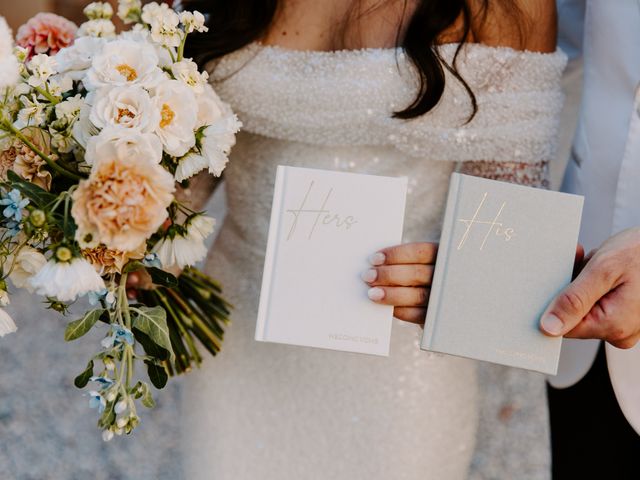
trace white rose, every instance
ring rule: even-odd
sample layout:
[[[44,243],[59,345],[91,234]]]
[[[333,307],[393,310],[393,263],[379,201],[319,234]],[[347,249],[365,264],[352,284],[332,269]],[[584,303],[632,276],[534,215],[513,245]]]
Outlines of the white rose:
[[[197,97],[198,109],[198,117],[197,128],[210,125],[222,118],[223,114],[226,110],[225,104],[223,102],[215,92],[211,85],[205,84],[202,94]]]
[[[143,132],[153,131],[157,126],[160,120],[160,112],[145,89],[136,85],[131,86],[105,87],[96,92],[96,99],[91,109],[90,120],[98,128],[102,129],[110,125],[138,129]]]
[[[74,80],[81,80],[84,76],[87,70],[91,65],[93,59],[106,43],[105,38],[81,37],[76,39],[73,45],[62,49],[57,53],[56,58],[58,65],[58,70],[62,73],[67,73]]]
[[[88,70],[85,81],[85,86],[91,90],[110,85],[118,86],[131,85],[139,85],[145,88],[151,88],[158,84],[166,76],[158,66],[158,57],[153,47],[147,43],[143,43],[127,40],[116,40],[106,44],[100,53],[94,57],[91,68]]]
[[[195,96],[190,88],[176,80],[164,80],[155,90],[153,100],[160,112],[160,119],[156,131],[162,142],[166,152],[170,155],[179,157],[188,152],[195,144],[195,131],[197,120],[197,105]]]
[[[156,43],[151,39],[150,32],[139,24],[138,24],[132,29],[121,33],[119,37],[120,39],[146,43],[152,46],[156,52],[159,60],[158,63],[159,67],[164,68],[170,68],[174,62],[173,58],[177,57],[177,52],[175,48],[170,47],[166,47]]]
[[[118,158],[127,158],[143,160],[156,164],[160,163],[162,159],[162,145],[159,139],[156,135],[148,133],[144,133],[116,127],[108,127],[97,135],[90,138],[87,144],[85,156],[85,161],[90,165],[94,165],[99,158],[104,157],[104,152],[115,152]]]
[[[206,71],[201,73],[199,72],[197,64],[190,60],[182,60],[171,65],[171,71],[175,79],[181,81],[191,88],[197,95],[203,93],[207,84],[208,74]]]
[[[25,246],[20,249],[18,254],[15,258],[15,262],[13,265],[13,269],[10,274],[9,278],[16,288],[25,288],[30,292],[34,292],[29,280],[48,262],[43,254],[34,248],[29,246]],[[9,257],[6,264],[11,265],[13,261],[13,257]]]

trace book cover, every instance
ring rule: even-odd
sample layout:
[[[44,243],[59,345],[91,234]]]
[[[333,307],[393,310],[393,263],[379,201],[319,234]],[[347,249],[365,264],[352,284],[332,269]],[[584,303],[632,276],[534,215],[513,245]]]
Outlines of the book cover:
[[[495,181],[456,173],[452,175],[443,228],[430,296],[422,344],[423,349],[556,375],[562,339],[545,336],[539,329],[539,318],[549,303],[571,280],[583,204],[583,197]]]
[[[277,171],[255,338],[256,340],[388,356],[393,312],[392,307],[374,304],[367,297],[367,285],[360,280],[360,273],[368,267],[367,257],[381,248],[401,243],[406,196],[407,179],[283,166],[279,166]]]

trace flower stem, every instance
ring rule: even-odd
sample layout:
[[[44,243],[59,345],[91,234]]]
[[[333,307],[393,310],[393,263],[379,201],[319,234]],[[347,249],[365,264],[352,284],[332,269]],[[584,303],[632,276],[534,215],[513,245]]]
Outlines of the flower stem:
[[[75,173],[65,169],[52,160],[36,146],[19,130],[9,123],[5,121],[4,125],[10,132],[30,149],[46,162],[48,166],[58,173],[74,180],[80,180],[84,178]]]

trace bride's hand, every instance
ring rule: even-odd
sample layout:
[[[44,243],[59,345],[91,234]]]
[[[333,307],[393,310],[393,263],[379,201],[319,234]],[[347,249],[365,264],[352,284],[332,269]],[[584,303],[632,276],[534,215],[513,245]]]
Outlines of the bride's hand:
[[[419,242],[400,245],[383,249],[368,257],[371,268],[362,273],[362,279],[371,287],[368,292],[369,298],[376,303],[394,306],[394,317],[412,323],[424,323],[427,305],[438,245],[434,243]]]

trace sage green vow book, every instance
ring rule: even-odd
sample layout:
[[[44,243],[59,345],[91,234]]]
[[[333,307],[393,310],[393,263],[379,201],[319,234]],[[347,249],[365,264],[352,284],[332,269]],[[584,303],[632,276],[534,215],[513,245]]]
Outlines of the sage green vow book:
[[[549,303],[571,280],[584,197],[516,185],[454,173],[452,177],[422,343],[422,349],[556,375],[562,339],[545,336],[539,329],[539,318]]]

